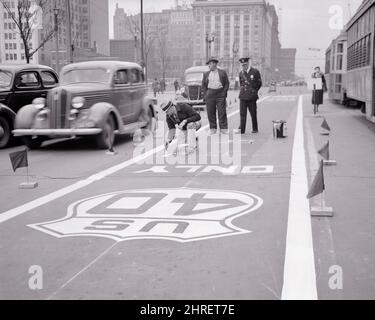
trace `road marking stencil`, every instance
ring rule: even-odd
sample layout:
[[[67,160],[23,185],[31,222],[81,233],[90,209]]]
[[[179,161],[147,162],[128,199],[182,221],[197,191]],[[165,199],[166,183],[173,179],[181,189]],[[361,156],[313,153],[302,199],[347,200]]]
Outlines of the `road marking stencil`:
[[[73,203],[68,208],[67,216],[62,219],[29,225],[28,226],[58,238],[71,237],[82,237],[93,236],[109,238],[118,242],[129,240],[156,239],[172,240],[179,242],[189,242],[251,233],[249,231],[237,227],[231,222],[236,218],[253,212],[262,206],[263,200],[257,196],[248,193],[233,191],[184,188],[174,189],[152,189],[128,190],[96,196]]]
[[[84,180],[75,183],[71,185],[56,191],[20,206],[1,213],[0,214],[0,224],[23,214],[29,211],[58,199],[100,180],[132,165],[139,163],[144,160],[150,157],[159,152],[164,151],[164,145],[161,145],[147,152],[131,159],[100,172],[93,175]],[[201,134],[210,127],[207,125],[202,127],[198,133]],[[228,114],[228,118],[232,117],[240,112],[238,110],[230,114]],[[269,97],[268,95],[257,102],[260,103],[268,99]]]

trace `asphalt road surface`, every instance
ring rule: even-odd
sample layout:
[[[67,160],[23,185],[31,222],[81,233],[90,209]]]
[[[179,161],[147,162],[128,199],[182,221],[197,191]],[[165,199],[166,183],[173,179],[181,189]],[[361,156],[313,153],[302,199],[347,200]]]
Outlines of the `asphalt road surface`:
[[[20,168],[15,175],[12,171],[8,154],[24,148],[19,146],[0,151],[0,299],[283,299],[375,299],[375,253],[373,249],[375,238],[373,200],[375,162],[374,125],[366,121],[359,112],[326,102],[319,112],[325,116],[333,131],[329,137],[321,135],[321,118],[312,116],[311,97],[304,88],[279,88],[277,94],[263,91],[259,105],[259,134],[251,134],[250,118],[246,135],[208,136],[206,115],[202,112],[204,126],[199,133],[198,152],[188,156],[182,145],[174,144],[167,153],[163,147],[165,130],[162,112],[157,134],[138,144],[129,136],[117,137],[115,148],[117,155],[110,156],[85,139],[50,141],[39,150],[29,152],[30,180],[38,182],[39,188],[32,190],[19,190],[18,185],[26,180],[26,171]],[[325,168],[326,190],[324,202],[335,210],[334,218],[310,218],[310,205],[321,205],[320,195],[309,202],[305,196],[318,169],[319,159],[316,151],[330,138],[332,156],[337,162],[337,166]],[[232,130],[239,126],[237,92],[231,92],[228,101],[229,124]],[[287,120],[288,138],[273,139],[272,120]],[[160,102],[171,98],[173,94],[158,96]]]

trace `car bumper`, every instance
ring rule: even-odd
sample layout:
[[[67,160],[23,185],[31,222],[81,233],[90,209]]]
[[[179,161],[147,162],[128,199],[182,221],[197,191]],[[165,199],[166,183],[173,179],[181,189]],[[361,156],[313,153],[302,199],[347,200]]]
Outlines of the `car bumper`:
[[[86,129],[18,129],[13,131],[14,136],[84,136],[100,134],[103,130],[99,128],[88,128]]]

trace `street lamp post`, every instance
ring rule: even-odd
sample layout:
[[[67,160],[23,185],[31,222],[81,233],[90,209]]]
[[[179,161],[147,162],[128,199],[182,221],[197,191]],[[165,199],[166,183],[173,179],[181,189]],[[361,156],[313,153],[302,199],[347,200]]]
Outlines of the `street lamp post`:
[[[239,51],[238,43],[235,41],[234,40],[232,51],[233,55],[232,60],[232,81],[234,78],[234,70],[235,58],[237,55]]]
[[[59,32],[58,24],[58,20],[59,10],[56,6],[56,2],[55,4],[55,8],[53,9],[54,13],[54,26],[55,36],[56,44],[55,42],[56,48],[56,71],[59,72],[59,43],[58,30]]]
[[[70,0],[68,0],[66,1],[67,19],[67,48],[69,63],[73,63],[73,47],[74,47],[72,43],[71,24],[71,11]]]
[[[138,60],[138,43],[137,45],[138,39],[138,34],[136,29],[135,27],[134,34],[134,59],[136,63]]]
[[[215,41],[215,37],[214,34],[209,35],[209,34],[210,33],[206,32],[206,60],[207,62],[211,53],[211,43]]]
[[[237,55],[239,51],[238,41],[237,43],[236,38],[234,38],[232,50],[232,81],[234,78],[234,70],[235,58]],[[237,25],[235,25],[234,29],[236,34],[236,30],[240,29],[241,28]]]

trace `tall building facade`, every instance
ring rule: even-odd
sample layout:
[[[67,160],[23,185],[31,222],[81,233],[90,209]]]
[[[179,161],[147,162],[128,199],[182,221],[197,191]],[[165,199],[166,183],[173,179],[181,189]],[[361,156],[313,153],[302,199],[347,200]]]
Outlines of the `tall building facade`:
[[[109,5],[108,0],[89,0],[89,20],[90,28],[91,48],[94,48],[96,52],[102,55],[109,55]]]
[[[144,14],[144,59],[146,64],[146,72],[149,79],[156,78],[182,78],[185,70],[193,65],[193,61],[192,50],[194,25],[192,9],[186,6],[181,6],[177,5],[175,8],[166,10]],[[140,15],[127,15],[124,9],[117,5],[114,17],[114,41],[112,43],[112,48],[111,55],[118,56],[118,52],[115,51],[120,45],[127,49],[127,56],[132,61],[141,62],[140,41]],[[132,50],[129,42],[133,41],[134,45]],[[130,54],[133,50],[134,54]]]
[[[213,1],[197,0],[192,4],[195,26],[194,49],[194,60],[195,64],[200,65],[204,64],[208,56],[214,55],[219,58],[223,67],[233,74],[237,74],[238,64],[238,59],[243,56],[252,56],[254,60],[260,67],[265,66],[269,67],[271,63],[271,28],[272,24],[271,17],[268,13],[266,3],[262,0],[249,0],[245,1],[237,0],[219,0]],[[206,41],[209,39],[214,42]]]
[[[280,58],[279,71],[282,79],[287,80],[294,80],[295,78],[295,69],[296,53],[297,53],[296,49],[292,48],[282,48],[280,54]]]
[[[0,2],[0,63],[7,64],[21,64],[26,63],[24,49],[24,45],[20,36],[19,31],[14,21],[9,13]],[[38,39],[38,31],[36,28],[32,33],[30,39],[29,48],[33,49],[37,48],[39,42]],[[17,18],[17,6],[18,0],[8,0],[7,3],[12,12]],[[39,55],[37,51],[30,60],[30,63],[36,64],[39,63]]]
[[[263,0],[197,0],[192,4],[195,28],[194,35],[194,44],[193,48],[194,56],[194,64],[201,65],[205,63],[208,56],[214,55],[220,59],[222,65],[229,73],[233,77],[237,76],[239,69],[238,58],[245,56],[251,56],[255,65],[259,68],[265,81],[271,80],[275,75],[277,67],[279,51],[281,46],[279,41],[278,20],[277,14],[274,6],[268,4]]]
[[[73,50],[73,61],[82,61],[96,53],[100,56],[105,56],[109,55],[109,16],[108,0],[57,0],[53,1],[48,1],[44,13],[43,22],[45,26],[54,26],[54,9],[58,9],[58,17],[59,25],[58,36],[53,38],[41,48],[40,58],[40,62],[60,70],[61,67],[69,63],[69,29],[71,36],[71,47]],[[68,27],[68,5],[70,4],[70,24]],[[43,37],[43,30],[41,32]]]

